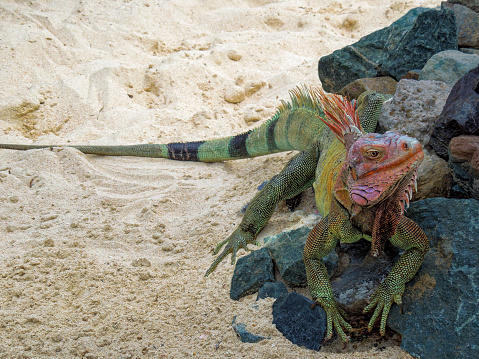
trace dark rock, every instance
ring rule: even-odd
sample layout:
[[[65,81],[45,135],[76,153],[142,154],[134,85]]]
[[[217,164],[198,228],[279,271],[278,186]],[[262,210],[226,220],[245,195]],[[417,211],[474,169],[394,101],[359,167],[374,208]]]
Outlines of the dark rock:
[[[375,91],[379,93],[386,94],[395,94],[397,81],[387,76],[385,77],[367,78],[359,79],[345,86],[339,93],[344,96],[350,99],[357,99],[363,92],[368,91]]]
[[[288,290],[284,283],[280,281],[274,282],[276,283],[267,282],[260,288],[258,292],[257,299],[263,299],[269,297],[277,299],[287,294],[288,294]]]
[[[471,47],[479,48],[479,13],[474,11],[463,5],[455,4],[452,8],[456,18],[457,28],[458,46]]]
[[[293,343],[299,346],[303,346],[309,349],[318,351],[320,349],[326,330],[327,323],[325,311],[321,307],[317,305],[311,308],[314,302],[307,298],[297,293],[293,292],[288,294],[280,299],[276,300],[273,305],[273,323],[280,332],[289,340]]]
[[[377,31],[363,38],[356,43],[336,51],[331,54],[320,59],[318,65],[318,73],[324,89],[329,92],[336,92],[356,79],[380,76],[390,76],[398,80],[410,70],[422,68],[430,57],[437,52],[449,49],[457,49],[456,25],[453,11],[445,9],[441,11],[424,8],[415,8],[388,27]]]
[[[236,317],[235,315],[231,324],[237,335],[243,343],[256,343],[260,341],[268,338],[261,336],[253,334],[247,331],[246,328],[245,324],[240,323],[236,323]]]
[[[452,4],[458,4],[463,5],[467,7],[476,12],[479,12],[479,1],[477,0],[448,0],[447,2],[451,3]]]
[[[318,65],[318,72],[323,88],[328,92],[336,92],[348,84],[358,79],[372,77],[376,77],[380,64],[387,59],[388,55],[397,45],[399,41],[412,27],[418,15],[430,9],[424,8],[415,8],[410,11],[388,27],[374,32],[362,38],[354,44],[335,51],[331,54],[320,58]]]
[[[302,227],[291,231],[283,232],[277,235],[271,236],[264,240],[269,251],[277,266],[282,277],[288,284],[301,286],[306,284],[307,280],[306,275],[306,271],[303,259],[303,251],[308,236],[311,231],[308,227]],[[324,261],[329,273],[332,273],[337,262],[337,255],[333,253],[324,258]]]
[[[231,282],[230,297],[231,299],[236,300],[248,295],[254,293],[266,282],[274,282],[273,262],[271,256],[266,248],[262,248],[252,252],[248,255],[238,259]]]
[[[432,10],[419,14],[411,30],[406,34],[392,51],[388,57],[386,62],[381,66],[379,73],[383,75],[388,75],[396,79],[399,79],[412,69],[422,68],[426,63],[430,57],[439,52],[447,50],[457,50],[458,46],[457,44],[456,25],[454,14],[451,10],[445,9],[441,11]]]
[[[449,143],[452,138],[462,135],[479,135],[479,66],[471,70],[454,85],[448,97],[445,105],[436,123],[431,136],[430,144],[436,153],[441,157],[447,160]]]
[[[453,172],[454,179],[459,186],[471,197],[479,199],[479,136],[468,136],[464,135],[462,136],[454,137],[450,142],[449,149],[450,151],[449,164]]]
[[[349,313],[356,314],[360,314],[369,301],[371,296],[390,271],[398,252],[395,248],[389,245],[385,248],[384,255],[378,258],[374,258],[369,254],[371,243],[364,239],[355,243],[349,244],[342,244],[340,255],[343,266],[336,275],[331,278],[331,283],[336,300],[345,307]]]
[[[444,82],[453,87],[455,83],[469,71],[479,65],[479,55],[473,54],[467,54],[460,51],[452,50],[448,50],[436,54],[429,59],[423,68],[420,73],[419,80],[432,80]]]
[[[412,355],[425,359],[476,358],[479,350],[479,322],[477,318],[479,311],[479,273],[477,269],[479,254],[479,201],[472,199],[454,199],[432,198],[412,203],[407,213],[426,233],[431,243],[431,247],[417,275],[406,286],[403,302],[405,313],[401,314],[398,306],[393,306],[388,319],[389,326],[403,335],[401,347]]]

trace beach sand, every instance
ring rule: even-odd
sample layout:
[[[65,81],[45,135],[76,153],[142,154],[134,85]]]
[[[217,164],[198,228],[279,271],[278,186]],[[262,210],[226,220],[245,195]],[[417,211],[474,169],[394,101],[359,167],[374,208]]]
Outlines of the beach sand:
[[[252,159],[210,164],[145,158],[88,156],[68,147],[51,150],[0,151],[0,358],[213,358],[410,358],[393,339],[379,340],[377,335],[365,343],[349,343],[344,350],[337,341],[316,352],[293,345],[272,325],[272,298],[255,302],[256,294],[235,302],[228,297],[233,269],[228,258],[206,279],[204,274],[214,258],[211,253],[216,244],[226,238],[241,221],[240,210],[253,197],[259,184],[276,174],[295,153],[284,153]],[[132,1],[102,0],[80,1],[2,1],[0,5],[0,129],[1,143],[78,144],[106,144],[163,143],[216,138],[249,130],[269,118],[289,91],[300,84],[319,86],[317,59],[395,21],[410,9],[419,6],[436,7],[441,1],[312,1],[222,0]],[[311,193],[294,214],[280,205],[259,239],[306,222],[316,213]],[[235,316],[252,333],[270,338],[254,345],[240,342],[230,324]]]

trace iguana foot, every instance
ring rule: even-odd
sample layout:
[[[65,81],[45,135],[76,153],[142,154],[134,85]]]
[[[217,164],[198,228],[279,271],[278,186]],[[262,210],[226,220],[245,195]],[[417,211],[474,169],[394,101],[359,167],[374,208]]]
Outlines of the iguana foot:
[[[395,303],[401,306],[402,302],[401,298],[405,288],[404,284],[395,290],[391,289],[389,285],[383,282],[372,296],[371,298],[371,302],[364,308],[363,313],[367,312],[374,308],[376,308],[372,316],[368,325],[368,330],[372,331],[374,324],[382,311],[380,326],[380,333],[383,337],[385,334],[386,323],[392,304]]]
[[[333,298],[317,298],[316,301],[325,311],[327,316],[327,332],[325,338],[326,341],[331,339],[333,334],[333,327],[344,342],[349,341],[347,336],[344,330],[349,331],[353,330],[351,326],[343,317],[345,315],[344,311],[339,308],[336,302]]]
[[[205,275],[206,277],[210,274],[215,270],[218,265],[228,254],[232,253],[231,260],[231,265],[235,264],[236,260],[236,252],[241,248],[247,251],[253,251],[247,247],[247,245],[254,242],[257,246],[259,243],[255,241],[255,237],[250,233],[242,231],[241,228],[237,228],[228,238],[218,244],[214,250],[213,255],[219,254],[218,253],[224,245],[225,247],[221,253],[214,261],[207,271]]]

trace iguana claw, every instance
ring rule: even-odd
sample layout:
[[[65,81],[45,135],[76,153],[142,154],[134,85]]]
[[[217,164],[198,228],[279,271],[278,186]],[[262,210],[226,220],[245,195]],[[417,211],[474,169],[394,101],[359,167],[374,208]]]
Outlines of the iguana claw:
[[[344,331],[345,330],[349,332],[353,329],[350,324],[343,318],[344,312],[338,306],[336,302],[333,298],[317,298],[316,301],[325,311],[327,316],[327,332],[325,337],[325,341],[331,339],[333,334],[333,327],[344,342],[348,342],[348,338]]]
[[[253,251],[247,247],[247,245],[254,242],[255,244],[259,245],[252,234],[242,231],[240,227],[239,227],[226,239],[218,244],[213,251],[213,255],[218,254],[222,247],[225,246],[223,250],[220,255],[216,258],[212,264],[206,272],[205,277],[212,273],[223,259],[230,253],[232,254],[231,259],[231,264],[234,265],[236,261],[236,254],[238,250],[242,248],[246,251]]]
[[[387,319],[392,305],[393,303],[402,304],[402,300],[401,298],[404,291],[404,285],[397,290],[392,290],[387,284],[383,282],[376,291],[371,298],[371,302],[364,308],[363,313],[367,312],[374,308],[375,308],[374,312],[372,316],[368,325],[368,330],[372,331],[373,326],[382,311],[380,326],[380,333],[383,337],[385,335],[385,331]]]

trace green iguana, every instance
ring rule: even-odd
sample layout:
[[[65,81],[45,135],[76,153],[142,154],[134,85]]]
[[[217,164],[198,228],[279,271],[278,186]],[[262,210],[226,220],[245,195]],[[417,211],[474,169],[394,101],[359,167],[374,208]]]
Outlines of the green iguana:
[[[337,95],[326,95],[323,91],[302,87],[291,91],[291,101],[282,103],[273,117],[257,128],[235,136],[208,141],[162,144],[146,144],[126,146],[71,146],[87,154],[153,157],[190,161],[214,162],[259,156],[284,151],[299,150],[280,173],[267,182],[248,205],[241,223],[229,237],[218,244],[212,254],[218,254],[224,248],[205,274],[210,275],[220,262],[231,253],[231,263],[235,263],[237,251],[241,248],[248,250],[247,245],[256,242],[256,237],[272,215],[276,205],[280,200],[293,198],[307,188],[313,185],[318,210],[324,217],[311,232],[305,246],[304,257],[310,291],[315,302],[323,307],[327,314],[327,339],[331,339],[333,326],[343,340],[348,341],[344,329],[351,330],[351,326],[345,321],[336,303],[322,258],[335,248],[338,241],[349,243],[365,238],[372,241],[372,252],[377,256],[386,240],[405,251],[373,296],[365,311],[376,308],[368,326],[369,331],[382,311],[380,333],[384,335],[387,316],[393,302],[400,304],[405,285],[418,270],[428,249],[428,239],[415,223],[403,216],[404,209],[409,203],[416,180],[417,167],[423,158],[422,148],[417,140],[394,133],[373,134],[385,96],[375,93],[365,93],[358,99],[357,106]],[[56,147],[44,145],[16,145],[0,144],[0,148],[22,150]]]

